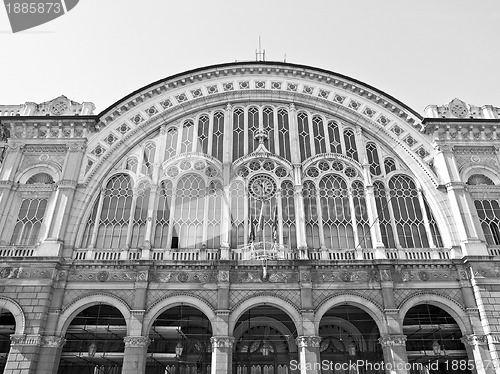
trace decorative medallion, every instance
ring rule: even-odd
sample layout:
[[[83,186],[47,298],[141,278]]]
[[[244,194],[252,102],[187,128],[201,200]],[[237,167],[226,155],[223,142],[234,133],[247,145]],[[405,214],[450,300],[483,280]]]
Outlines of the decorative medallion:
[[[427,281],[429,278],[429,276],[427,272],[423,271],[419,272],[418,275],[419,279],[423,281]]]
[[[177,277],[179,281],[180,282],[184,283],[187,282],[187,281],[189,277],[187,273],[186,272],[182,272],[180,273],[179,273]]]
[[[100,282],[104,282],[108,279],[109,275],[109,273],[105,271],[103,271],[98,273],[97,277]]]
[[[67,113],[69,108],[69,102],[66,98],[61,97],[52,101],[49,109],[52,114],[57,115],[62,115]]]
[[[465,118],[468,115],[469,111],[466,104],[462,101],[456,98],[450,102],[449,107],[450,113],[455,117],[461,118]]]
[[[257,175],[252,178],[249,183],[249,191],[255,198],[264,200],[269,198],[275,194],[276,190],[276,184],[274,180],[270,177],[266,175]]]

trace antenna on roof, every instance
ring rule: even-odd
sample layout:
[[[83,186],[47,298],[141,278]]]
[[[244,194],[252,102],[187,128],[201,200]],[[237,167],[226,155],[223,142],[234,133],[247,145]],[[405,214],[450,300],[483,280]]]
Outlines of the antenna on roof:
[[[284,63],[286,63],[286,54],[285,52],[284,59]]]
[[[262,50],[261,47],[261,38],[259,35],[259,49],[255,51],[256,55],[256,61],[265,61],[265,50]]]

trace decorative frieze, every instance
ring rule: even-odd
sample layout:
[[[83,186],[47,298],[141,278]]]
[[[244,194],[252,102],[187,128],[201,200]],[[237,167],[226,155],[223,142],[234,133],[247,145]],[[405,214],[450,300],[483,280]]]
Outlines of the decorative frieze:
[[[148,347],[151,341],[148,337],[140,336],[128,336],[124,338],[125,348],[143,348]]]
[[[59,348],[63,347],[67,340],[60,336],[43,336],[41,341],[41,345],[42,347],[53,348]]]
[[[321,337],[317,336],[300,336],[296,338],[296,343],[299,348],[319,348],[321,343]]]
[[[214,349],[219,348],[232,348],[235,340],[233,337],[227,336],[215,336],[210,338],[210,340],[212,344],[212,348]]]
[[[381,337],[378,340],[382,347],[405,346],[406,346],[406,342],[407,338],[406,335],[385,335]]]
[[[487,345],[488,341],[487,342],[487,337],[486,335],[474,334],[468,334],[470,335],[465,335],[460,339],[464,345],[468,346]]]
[[[14,334],[10,336],[11,342],[11,346],[40,346],[42,343],[42,336],[40,335],[28,335],[26,334],[22,335]]]

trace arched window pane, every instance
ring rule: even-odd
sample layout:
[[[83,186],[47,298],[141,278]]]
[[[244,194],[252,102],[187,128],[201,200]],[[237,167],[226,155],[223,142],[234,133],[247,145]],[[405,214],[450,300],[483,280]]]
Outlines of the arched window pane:
[[[350,129],[346,129],[345,131],[344,129],[344,139],[346,150],[346,155],[357,161],[358,161],[358,157],[356,144],[354,131]]]
[[[256,143],[255,136],[259,129],[259,112],[257,108],[253,107],[248,110],[248,153],[252,153],[255,150],[257,142]]]
[[[156,214],[155,233],[154,244],[154,248],[167,248],[169,244],[168,239],[168,229],[170,225],[170,211],[172,203],[172,181],[162,181],[160,188],[158,192],[158,204]]]
[[[150,193],[150,188],[149,184],[145,183],[141,183],[137,190],[137,194],[134,214],[133,219],[132,234],[130,248],[142,248],[144,245],[146,227],[147,219],[148,208]]]
[[[136,157],[131,157],[127,159],[126,165],[126,169],[132,171],[133,173],[137,173],[138,162]]]
[[[11,238],[11,245],[32,245],[36,244],[46,208],[47,203],[47,199],[23,199],[21,204],[13,234]]]
[[[279,155],[283,157],[289,161],[291,161],[290,148],[290,142],[289,125],[288,112],[284,109],[280,109],[278,112],[278,127],[279,149]]]
[[[182,132],[181,149],[180,153],[185,153],[192,152],[193,137],[194,125],[192,121],[186,121],[183,126]]]
[[[422,208],[419,203],[418,194],[415,184],[410,178],[404,175],[396,175],[389,180],[389,186],[395,224],[400,245],[404,248],[427,248],[429,245],[422,214]]]
[[[434,243],[436,247],[443,247],[443,244],[440,232],[438,227],[437,222],[429,206],[427,201],[424,196],[424,198],[423,199],[427,217],[429,224]]]
[[[301,159],[302,161],[310,157],[311,157],[310,138],[308,121],[308,117],[306,113],[300,112],[297,116],[298,125],[299,143]]]
[[[394,159],[393,159],[389,157],[384,160],[384,166],[386,175],[387,174],[391,172],[396,170],[396,165]]]
[[[234,110],[233,117],[233,161],[243,156],[245,148],[244,139],[244,111],[239,108]]]
[[[314,135],[315,153],[318,154],[322,153],[326,153],[326,142],[324,132],[323,119],[319,116],[314,116],[312,120],[313,134]]]
[[[344,179],[338,176],[330,174],[322,178],[319,185],[319,189],[320,205],[322,209],[322,214],[323,230],[325,246],[330,249],[338,249],[355,248],[354,231],[353,231],[347,185]]]
[[[178,182],[175,194],[174,220],[173,221],[175,233],[180,248],[200,248],[203,243],[203,231],[204,213],[205,197],[206,193],[205,188],[205,183],[201,177],[192,173],[181,178]]]
[[[475,200],[474,202],[478,215],[485,237],[487,244],[492,245],[500,245],[500,210],[499,204],[497,200]]]
[[[380,175],[381,173],[381,169],[380,164],[377,147],[374,143],[367,143],[366,147],[367,159],[368,157],[368,162],[370,165],[370,173],[373,175]]]
[[[265,242],[269,243],[273,241],[273,232],[274,216],[276,204],[276,198],[277,197],[273,196],[269,199],[263,201],[254,197],[250,194],[249,201],[250,217],[254,222],[256,241],[259,242],[265,241]],[[261,213],[262,211],[262,228],[258,228],[258,223]]]
[[[96,220],[99,203],[99,197],[94,204],[90,218],[88,221],[84,232],[82,244],[82,248],[86,248],[92,244],[91,241],[95,224]]]
[[[354,208],[357,230],[359,247],[364,248],[372,248],[372,244],[371,237],[370,228],[367,211],[365,195],[365,190],[363,184],[359,181],[354,181],[352,184],[352,192]]]
[[[292,248],[297,248],[295,218],[294,195],[294,186],[290,181],[286,181],[281,184],[281,195],[282,217],[283,245]]]
[[[212,152],[212,156],[216,158],[221,161],[223,161],[223,145],[224,123],[224,114],[221,112],[214,113],[213,127]]]
[[[236,181],[231,184],[230,191],[230,195],[231,199],[230,203],[231,219],[231,248],[236,248],[240,245],[244,245],[245,241],[244,227],[246,218],[245,215],[245,187],[242,181]]]
[[[130,219],[132,202],[132,185],[129,175],[121,174],[110,179],[105,189],[98,231],[98,235],[96,245],[97,248],[103,248],[112,249],[125,248],[127,236],[127,232]]]
[[[303,193],[305,216],[306,240],[308,248],[313,249],[319,249],[321,245],[320,242],[319,231],[318,214],[318,210],[316,196],[316,189],[314,183],[311,181],[306,181],[303,186]]]
[[[198,133],[197,148],[197,152],[202,153],[208,154],[209,132],[209,120],[208,116],[204,115],[201,115],[198,121]]]
[[[328,131],[330,143],[330,149],[332,153],[337,153],[342,154],[342,149],[340,135],[339,131],[339,127],[337,123],[333,121],[328,122]]]
[[[267,148],[271,153],[275,153],[274,134],[274,112],[272,108],[266,107],[263,111],[263,129],[265,133],[268,137],[267,138]]]
[[[381,233],[383,243],[386,248],[395,248],[396,246],[394,239],[393,229],[391,223],[391,216],[390,216],[388,200],[385,187],[382,182],[378,181],[374,183],[374,193],[378,216],[378,221]]]
[[[207,200],[208,205],[207,218],[207,240],[206,244],[208,248],[216,249],[220,247],[221,222],[222,212],[223,193],[223,189],[222,185],[220,181],[212,181],[209,185]]]
[[[155,157],[156,145],[151,142],[146,144],[144,148],[143,155],[142,174],[148,175],[151,176],[153,172],[153,166],[155,161]]]
[[[176,152],[177,143],[178,135],[178,130],[175,128],[169,128],[167,131],[166,142],[165,155],[165,159],[167,160],[172,157],[175,156]]]

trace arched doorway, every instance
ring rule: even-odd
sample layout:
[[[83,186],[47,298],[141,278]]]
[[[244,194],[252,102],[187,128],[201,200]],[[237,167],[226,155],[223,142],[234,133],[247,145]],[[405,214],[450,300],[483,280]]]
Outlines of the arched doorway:
[[[297,334],[294,322],[284,311],[272,306],[262,305],[250,309],[241,315],[236,324],[233,333],[234,341],[233,356],[233,373],[240,374],[290,374],[289,366],[292,360],[297,360],[297,347],[295,341]]]
[[[403,323],[403,332],[407,337],[406,346],[408,362],[412,364],[412,368],[411,373],[419,374],[421,373],[432,374],[437,373],[472,373],[465,367],[468,365],[452,365],[452,363],[468,362],[467,353],[464,345],[461,340],[462,332],[456,321],[449,313],[437,306],[429,304],[419,304],[409,309],[405,316]]]
[[[210,374],[212,348],[210,339],[212,335],[211,322],[203,312],[191,306],[179,305],[163,311],[155,320],[150,329],[149,336],[151,342],[148,348],[148,354],[146,368],[146,374]]]
[[[80,312],[71,322],[66,331],[65,337],[66,341],[63,350],[59,367],[59,374],[120,374],[123,362],[124,344],[123,340],[127,333],[127,329],[125,319],[119,310],[111,305],[99,304],[87,308]]]
[[[380,336],[379,330],[373,318],[365,311],[355,306],[344,304],[329,309],[323,316],[320,322],[319,329],[319,336],[322,338],[320,348],[321,363],[328,363],[322,367],[322,374],[367,373],[378,373],[373,366],[356,365],[356,371],[349,365],[357,362],[376,363],[383,361],[383,352],[378,340]]]
[[[0,373],[3,373],[7,360],[10,349],[10,339],[11,335],[15,333],[15,319],[13,315],[10,311],[6,309],[0,308]]]

